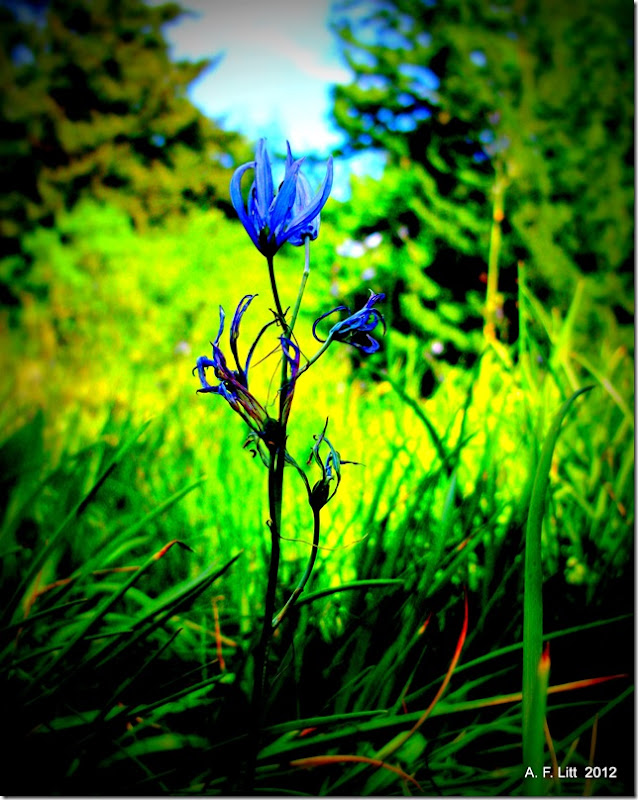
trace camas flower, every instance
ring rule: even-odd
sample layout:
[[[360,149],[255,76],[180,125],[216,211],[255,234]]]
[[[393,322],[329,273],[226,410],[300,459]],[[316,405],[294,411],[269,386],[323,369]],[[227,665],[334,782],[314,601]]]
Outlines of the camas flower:
[[[240,166],[233,175],[230,188],[231,200],[243,225],[256,247],[267,257],[272,257],[287,240],[297,246],[303,244],[305,238],[316,239],[319,227],[319,214],[326,202],[332,187],[333,174],[332,157],[328,161],[326,175],[320,189],[313,197],[307,180],[300,170],[303,159],[294,160],[288,143],[284,180],[275,194],[272,170],[264,139],[260,139],[257,147],[255,160]],[[250,189],[246,207],[241,191],[241,179],[248,169],[255,169],[255,179]]]
[[[234,370],[228,367],[225,356],[219,346],[219,342],[224,329],[225,313],[220,305],[220,325],[216,340],[211,343],[213,350],[212,360],[204,356],[198,358],[193,373],[197,371],[202,387],[197,392],[218,394],[225,398],[233,410],[237,412],[252,429],[260,435],[265,431],[270,418],[265,410],[248,390],[248,370],[253,353],[261,336],[270,325],[274,324],[274,320],[263,327],[250,349],[244,367],[239,362],[237,344],[241,319],[256,295],[246,295],[238,305],[231,324],[230,339],[230,347],[237,369]],[[211,385],[207,379],[206,372],[207,368],[212,368],[219,384]]]
[[[385,295],[371,292],[371,296],[365,304],[363,308],[353,314],[347,306],[341,305],[320,316],[313,324],[313,336],[320,342],[338,341],[347,343],[369,354],[376,352],[381,345],[369,334],[381,321],[385,334],[386,324],[383,315],[373,306],[378,302],[384,299]],[[330,330],[326,340],[320,339],[315,332],[319,322],[332,314],[343,310],[347,311],[349,315],[346,319],[335,324]]]

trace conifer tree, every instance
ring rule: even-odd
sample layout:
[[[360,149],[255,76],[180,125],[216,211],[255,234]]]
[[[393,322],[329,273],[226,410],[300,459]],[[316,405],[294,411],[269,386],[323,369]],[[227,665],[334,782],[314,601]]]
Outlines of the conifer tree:
[[[58,212],[72,207],[83,196],[90,195],[125,208],[139,229],[196,205],[229,207],[228,176],[234,160],[244,156],[244,146],[238,136],[221,130],[197,110],[185,94],[190,83],[212,64],[208,61],[172,63],[162,27],[182,14],[180,7],[172,3],[150,6],[140,0],[24,0],[0,5],[0,113],[2,120],[0,174],[3,190],[0,200],[0,222],[4,254],[20,253],[20,237],[37,225],[53,225]]]
[[[566,308],[579,276],[596,276],[588,285],[592,303],[588,322],[590,335],[596,330],[597,303],[613,308],[619,321],[629,322],[633,311],[633,65],[632,8],[619,0],[526,0],[482,2],[475,0],[400,0],[367,2],[347,1],[337,5],[333,23],[355,77],[351,84],[335,88],[334,116],[349,138],[346,152],[376,147],[388,156],[383,189],[355,186],[355,200],[366,201],[360,231],[388,230],[396,247],[395,261],[400,267],[392,303],[398,324],[444,340],[453,360],[477,347],[470,333],[484,324],[481,315],[488,283],[495,277],[487,321],[502,339],[516,339],[515,289],[518,266],[524,263],[531,284],[541,298]]]

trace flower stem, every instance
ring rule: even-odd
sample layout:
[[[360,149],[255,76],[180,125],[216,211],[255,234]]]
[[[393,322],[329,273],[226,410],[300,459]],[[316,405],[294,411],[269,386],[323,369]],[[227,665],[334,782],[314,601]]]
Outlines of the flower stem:
[[[279,412],[278,420],[279,428],[276,440],[269,448],[268,491],[271,543],[270,560],[264,606],[264,614],[260,639],[255,649],[254,658],[255,667],[252,700],[253,726],[248,747],[248,762],[246,771],[245,784],[242,788],[244,792],[251,791],[261,734],[265,722],[266,696],[268,686],[268,657],[273,628],[273,619],[275,608],[281,547],[280,542],[286,438],[286,417],[284,413],[285,389],[288,377],[288,367],[286,358],[282,358],[282,367]],[[285,335],[289,335],[289,328],[285,320],[276,283],[273,256],[268,256],[268,266],[272,292],[277,315]]]
[[[327,350],[330,345],[332,340],[329,338],[322,344],[321,348],[317,351],[313,357],[309,359],[307,363],[302,367],[299,370],[297,374],[297,379],[315,363],[323,354]]]
[[[283,309],[280,300],[278,292],[274,270],[274,256],[268,256],[267,258],[271,288],[277,314],[279,318],[281,326],[284,332],[284,335],[288,335],[288,327],[285,321]]]
[[[252,702],[253,725],[250,731],[247,749],[247,760],[244,774],[240,778],[240,784],[237,790],[239,794],[245,795],[252,792],[261,735],[265,723],[266,706],[268,653],[273,630],[272,620],[275,608],[276,591],[280,557],[280,539],[283,484],[283,473],[285,462],[285,444],[271,448],[270,455],[268,477],[268,487],[271,541],[271,549],[262,628],[259,641],[254,652],[254,668]]]
[[[305,571],[297,586],[284,606],[272,621],[273,630],[277,628],[286,614],[294,604],[299,596],[302,592],[311,575],[316,559],[318,551],[320,535],[320,510],[317,508],[313,508],[314,525],[313,532],[313,540],[309,560]]]
[[[288,331],[289,331],[289,337],[291,336],[296,322],[305,288],[310,272],[310,240],[307,235],[304,242],[305,248],[305,261],[304,270],[298,294],[296,300]]]
[[[259,691],[261,699],[260,706],[263,706],[263,695],[266,689],[267,679],[267,661],[270,639],[273,631],[272,620],[275,607],[276,591],[281,549],[280,544],[281,518],[283,486],[283,473],[285,462],[285,447],[279,447],[271,455],[268,480],[268,487],[270,518],[271,549],[267,588],[264,606],[264,618],[258,651],[261,663],[256,664],[259,669],[255,676],[255,680],[259,685]],[[259,709],[260,717],[263,709]]]

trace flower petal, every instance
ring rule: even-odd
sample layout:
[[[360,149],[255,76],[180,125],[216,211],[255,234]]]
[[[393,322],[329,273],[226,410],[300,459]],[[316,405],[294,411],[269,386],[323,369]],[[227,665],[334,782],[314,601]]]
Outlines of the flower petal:
[[[295,202],[291,211],[293,219],[297,218],[311,201],[311,190],[310,185],[303,173],[299,172],[297,186],[297,192]],[[317,238],[320,226],[320,215],[318,214],[296,232],[293,231],[288,237],[287,241],[294,246],[302,246],[306,237],[313,241]]]
[[[266,146],[266,140],[262,137],[258,143],[256,152],[255,165],[255,181],[251,191],[254,196],[255,202],[254,206],[258,216],[258,231],[268,226],[269,210],[273,200],[274,194],[272,174],[272,170]]]
[[[287,140],[286,145],[287,151],[285,164],[286,168],[290,167],[294,161],[294,159],[291,152],[290,144]]]
[[[225,313],[223,308],[220,304],[219,308],[220,322],[218,333],[214,343],[212,343],[214,348],[218,345],[220,338],[223,332],[225,320]]]
[[[316,218],[327,201],[332,188],[333,178],[333,160],[331,156],[328,160],[326,175],[320,189],[310,203],[292,219],[286,229],[284,238],[278,244],[283,244],[284,241],[288,241],[300,235],[302,231],[309,223],[313,223]],[[318,220],[316,229],[318,233]]]
[[[364,341],[362,342],[357,340],[356,336],[348,340],[349,344],[361,350],[367,354],[371,354],[378,351],[380,348],[379,342],[373,338],[368,333],[363,336]]]
[[[283,419],[287,420],[289,414],[294,392],[297,376],[299,371],[300,357],[300,350],[298,346],[288,338],[281,336],[280,340],[283,354],[287,361],[290,367],[290,376],[286,384],[281,388],[285,391],[283,405]]]
[[[278,248],[286,239],[284,229],[287,225],[296,197],[298,174],[301,163],[301,159],[292,163],[286,170],[286,174],[277,194],[271,209],[270,218],[270,231]]]
[[[242,224],[249,235],[254,244],[259,248],[259,240],[258,233],[251,218],[246,209],[241,191],[241,180],[244,173],[249,169],[255,169],[255,162],[249,162],[239,167],[234,173],[230,185],[230,195],[232,204],[236,211]]]
[[[239,335],[239,328],[241,320],[244,314],[252,301],[257,295],[245,295],[237,306],[231,325],[230,334],[230,346],[238,371],[245,376],[245,372],[239,363],[237,347],[237,342]]]
[[[376,294],[370,290],[371,294],[370,298],[366,302],[364,308],[370,308],[385,298],[385,293],[380,293]]]
[[[312,333],[315,339],[320,342],[325,342],[325,340],[321,340],[316,333],[316,327],[320,321],[338,311],[345,310],[350,314],[350,309],[343,305],[341,305],[323,314],[315,320],[313,324]]]
[[[340,306],[324,314],[316,320],[313,326],[313,335],[320,341],[316,334],[316,327],[320,320],[339,310],[345,309],[349,315],[346,319],[336,323],[329,331],[326,342],[332,340],[347,343],[369,354],[376,352],[380,347],[379,343],[368,334],[381,322],[386,333],[385,319],[379,310],[373,307],[375,302],[384,298],[385,295],[371,293],[370,297],[361,309],[352,314],[345,306]]]
[[[303,172],[299,171],[297,179],[297,188],[295,201],[291,210],[291,216],[293,222],[304,214],[306,209],[312,201],[312,191],[309,182]],[[319,214],[308,222],[303,228],[296,232],[292,231],[287,240],[295,246],[300,246],[304,244],[305,237],[309,237],[312,241],[318,237],[320,222]],[[287,141],[287,147],[286,166],[293,164],[293,159],[289,143]]]
[[[216,387],[211,386],[207,381],[205,372],[206,368],[215,366],[215,362],[204,356],[200,356],[197,360],[193,373],[197,370],[198,376],[202,385],[202,388],[197,390],[199,392],[207,392],[214,391]]]
[[[289,364],[291,371],[289,383],[293,383],[296,379],[299,370],[300,360],[300,348],[291,340],[281,335],[280,340],[283,353]],[[292,356],[290,352],[292,349]]]

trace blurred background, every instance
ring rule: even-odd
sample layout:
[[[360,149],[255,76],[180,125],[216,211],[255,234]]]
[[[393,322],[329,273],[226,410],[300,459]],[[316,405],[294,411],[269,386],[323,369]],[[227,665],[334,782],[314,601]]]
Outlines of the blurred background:
[[[229,181],[236,166],[252,158],[256,139],[265,135],[279,175],[287,139],[314,185],[319,185],[329,153],[335,156],[335,187],[312,250],[312,270],[298,332],[304,354],[313,353],[310,326],[315,317],[339,304],[360,307],[371,289],[387,295],[382,307],[390,329],[380,353],[363,362],[354,348],[335,348],[303,387],[317,403],[298,406],[299,442],[331,416],[334,437],[353,430],[348,413],[362,422],[347,447],[356,461],[372,446],[380,465],[399,441],[428,462],[433,445],[409,408],[393,411],[395,381],[447,431],[473,385],[478,417],[495,403],[495,390],[513,381],[523,393],[506,401],[536,407],[535,393],[555,402],[586,380],[597,379],[629,429],[611,432],[629,448],[633,418],[633,32],[631,11],[624,2],[420,2],[239,2],[146,3],[135,0],[2,2],[1,6],[2,246],[0,265],[2,425],[10,433],[39,411],[47,463],[91,441],[113,417],[138,422],[159,414],[174,481],[186,470],[199,473],[240,446],[244,429],[218,398],[196,396],[192,367],[217,333],[219,304],[230,313],[245,293],[261,293],[245,322],[245,341],[262,326],[269,302],[266,270],[229,203]],[[288,246],[278,256],[285,303],[293,302],[302,268],[303,252]],[[499,375],[479,387],[474,370],[486,347],[498,355]],[[359,470],[353,496],[376,483]],[[515,452],[520,444],[507,433],[500,449]],[[266,392],[275,367],[260,366]]]
[[[335,188],[324,217],[324,232],[314,249],[314,275],[309,287],[308,318],[340,301],[355,302],[370,288],[384,292],[393,338],[377,365],[397,369],[413,356],[408,373],[420,380],[419,396],[430,397],[451,364],[470,366],[483,347],[483,331],[509,346],[518,342],[517,275],[524,268],[530,290],[550,314],[566,314],[575,295],[579,296],[573,335],[586,346],[606,340],[633,347],[633,17],[625,3],[515,2],[478,3],[392,2],[311,3],[201,2],[185,5],[127,2],[34,2],[2,2],[2,257],[3,417],[10,427],[38,406],[60,430],[70,408],[82,408],[82,426],[100,418],[115,401],[141,414],[164,408],[191,386],[189,369],[217,328],[217,304],[233,306],[264,270],[238,227],[227,190],[234,167],[250,158],[256,138],[266,135],[271,152],[283,154],[286,139],[318,184],[328,153],[336,155]],[[181,399],[184,407],[204,405],[199,398]]]

